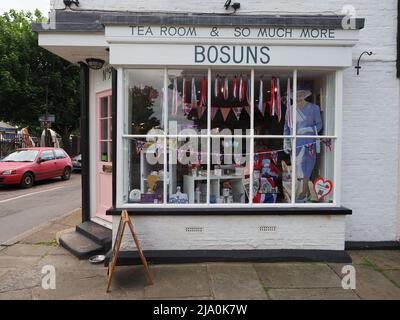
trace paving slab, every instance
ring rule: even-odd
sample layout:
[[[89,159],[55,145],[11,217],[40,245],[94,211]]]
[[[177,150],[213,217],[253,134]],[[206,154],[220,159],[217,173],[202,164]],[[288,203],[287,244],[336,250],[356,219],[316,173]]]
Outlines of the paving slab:
[[[387,270],[383,272],[387,278],[393,282],[398,286],[396,287],[400,287],[400,270]]]
[[[41,257],[52,253],[55,252],[56,247],[52,245],[38,245],[20,244],[16,244],[12,246],[7,248],[0,253],[3,255],[21,257],[37,256]]]
[[[39,264],[41,267],[45,265],[52,265],[60,269],[64,269],[77,272],[78,271],[87,269],[91,270],[98,269],[105,270],[105,268],[102,264],[98,265],[93,265],[87,260],[80,260],[78,259],[68,252],[64,251],[67,253],[65,254],[51,254],[44,257],[40,260]]]
[[[385,300],[400,300],[400,288],[396,287],[390,280],[385,277],[382,273],[378,272],[371,267],[365,266],[356,266],[356,292],[362,299],[366,299],[368,300],[372,299]]]
[[[14,256],[0,255],[0,268],[20,268],[22,269],[31,266],[37,266],[37,265],[41,259],[42,258],[38,256],[24,257],[18,257]]]
[[[40,271],[37,267],[25,268],[21,268],[15,269],[10,270],[0,278],[0,293],[5,293],[14,291],[19,290],[27,289],[31,289],[40,285],[41,283],[41,275]]]
[[[270,298],[274,300],[360,300],[356,293],[351,290],[345,290],[338,288],[318,288],[316,289],[272,289],[267,292]]]
[[[144,289],[142,288],[139,290],[133,291],[135,290],[129,290],[129,291],[113,286],[112,290],[108,293],[106,292],[107,286],[107,279],[104,280],[104,285],[96,288],[88,293],[72,298],[74,300],[143,300]]]
[[[234,264],[209,264],[208,269],[211,280],[211,288],[215,299],[222,300],[266,300],[268,297],[252,264],[242,264],[238,265]]]
[[[15,269],[5,268],[0,268],[0,280],[2,276],[3,276],[8,272],[12,270],[13,270]]]
[[[362,265],[366,264],[366,262],[362,254],[362,251],[347,251],[347,252],[350,256],[352,259],[352,264],[357,265]]]
[[[145,298],[171,298],[194,297],[200,297],[211,296],[207,266],[199,264],[200,265],[178,265],[152,266],[150,269],[154,279],[154,285],[145,287]],[[142,277],[145,277],[144,272]]]
[[[144,299],[144,291],[147,283],[143,268],[142,266],[128,266],[126,267],[116,267],[113,276],[111,289],[111,293],[121,292],[127,296],[126,299]]]
[[[283,264],[255,264],[254,266],[265,288],[334,288],[341,287],[341,280],[334,271],[325,264],[314,264],[287,263]]]
[[[380,269],[385,270],[400,270],[400,250],[389,250],[385,251],[367,251],[361,252],[361,255]]]
[[[79,297],[93,293],[96,290],[107,290],[105,285],[106,281],[106,276],[92,276],[94,277],[79,279],[73,279],[71,278],[66,281],[56,281],[56,290],[44,290],[41,286],[33,289],[33,300],[53,300],[72,299],[76,299]]]
[[[80,209],[78,209],[73,212],[72,213],[57,220],[57,224],[64,225],[68,227],[74,227],[79,224],[82,223],[82,210]]]
[[[361,265],[353,264],[343,264],[329,263],[328,265],[340,278],[341,279],[346,275],[342,273],[343,267],[349,266],[350,265],[354,267],[357,271],[357,268]],[[347,275],[347,272],[346,273]]]
[[[32,298],[32,290],[30,289],[23,289],[21,290],[11,291],[3,293],[0,293],[0,300],[31,300]]]
[[[146,298],[143,300],[164,300],[168,301],[175,300],[181,301],[190,300],[195,300],[199,301],[203,300],[207,301],[208,300],[214,300],[212,296],[207,296],[209,297],[177,297],[159,298]]]

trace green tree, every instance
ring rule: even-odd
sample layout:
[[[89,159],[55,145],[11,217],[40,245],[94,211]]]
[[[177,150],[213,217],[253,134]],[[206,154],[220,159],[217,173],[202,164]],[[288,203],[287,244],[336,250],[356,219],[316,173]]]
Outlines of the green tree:
[[[38,35],[32,31],[32,22],[41,22],[46,20],[37,9],[33,15],[29,12],[18,12],[11,10],[0,17],[0,118],[20,126],[29,126],[32,133],[41,134],[41,129],[38,120],[39,116],[47,112],[56,116],[56,123],[51,127],[61,135],[63,146],[67,152],[71,151],[69,138],[72,132],[76,131],[79,127],[80,106],[79,101],[79,70],[66,61],[38,46]]]

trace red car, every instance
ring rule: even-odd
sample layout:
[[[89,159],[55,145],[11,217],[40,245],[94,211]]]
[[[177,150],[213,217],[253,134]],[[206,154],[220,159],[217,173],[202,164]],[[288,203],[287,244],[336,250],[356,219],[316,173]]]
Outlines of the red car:
[[[50,179],[56,177],[60,177],[64,180],[69,180],[71,175],[72,167],[72,163],[70,158],[64,150],[57,148],[28,148],[24,149],[19,149],[9,155],[0,161],[0,184],[5,184],[9,185],[14,184],[20,184],[21,187],[30,189],[35,181]]]

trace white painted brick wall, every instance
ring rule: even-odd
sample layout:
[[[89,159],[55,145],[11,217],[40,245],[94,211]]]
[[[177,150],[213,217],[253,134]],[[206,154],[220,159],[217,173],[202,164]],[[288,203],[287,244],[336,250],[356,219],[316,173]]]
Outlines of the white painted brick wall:
[[[350,2],[346,0],[307,1],[257,0],[238,0],[243,5],[238,14],[340,14],[343,5],[351,4],[356,8],[358,16],[366,18],[366,28],[360,32],[360,40],[353,50],[353,57],[355,61],[363,50],[370,50],[376,54],[372,57],[364,57],[362,64],[363,68],[359,77],[355,76],[355,70],[351,68],[346,70],[344,80],[342,190],[342,204],[354,210],[354,215],[346,219],[346,241],[392,241],[399,238],[400,229],[398,201],[399,135],[399,83],[395,72],[396,44],[397,0],[376,1],[372,0],[354,0]],[[81,9],[166,12],[186,12],[224,13],[223,5],[225,1],[189,0],[164,1],[158,0],[81,0]],[[55,8],[63,8],[62,0],[55,0]],[[155,225],[160,226],[160,222],[166,219],[154,220]],[[300,223],[304,218],[300,217],[293,220]],[[144,241],[150,246],[149,239]],[[204,221],[211,220],[208,216]],[[273,240],[270,244],[278,243]],[[221,239],[219,245],[225,240]]]
[[[143,250],[247,250],[280,249],[339,250],[344,250],[344,240],[345,218],[341,216],[270,216],[266,217],[254,216],[231,216],[227,217],[221,216],[209,216],[205,217],[193,216],[167,216],[161,217],[134,217],[135,228]],[[123,250],[135,249],[128,229],[124,235],[122,246]],[[199,227],[204,228],[204,232],[199,234],[186,232],[186,227]],[[277,226],[276,232],[259,232],[259,226]],[[119,218],[114,216],[113,223],[114,231],[118,228]]]

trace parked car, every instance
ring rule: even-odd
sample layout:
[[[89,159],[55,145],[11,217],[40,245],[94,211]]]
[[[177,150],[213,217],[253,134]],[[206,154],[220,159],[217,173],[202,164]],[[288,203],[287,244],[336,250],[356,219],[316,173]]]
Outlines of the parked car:
[[[81,163],[82,159],[82,155],[78,155],[72,158],[72,160],[73,170],[76,171],[81,171],[82,167]]]
[[[70,158],[64,150],[59,148],[27,148],[23,149],[18,149],[0,161],[0,184],[8,184],[6,185],[18,184],[24,188],[31,188],[35,181],[50,179],[56,177],[60,177],[64,180],[70,180],[72,169],[72,163]]]

